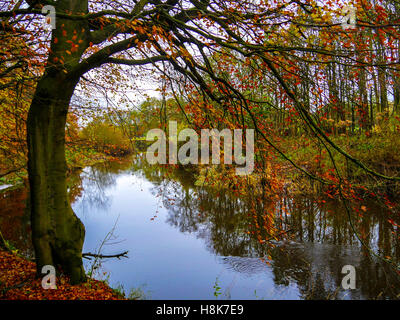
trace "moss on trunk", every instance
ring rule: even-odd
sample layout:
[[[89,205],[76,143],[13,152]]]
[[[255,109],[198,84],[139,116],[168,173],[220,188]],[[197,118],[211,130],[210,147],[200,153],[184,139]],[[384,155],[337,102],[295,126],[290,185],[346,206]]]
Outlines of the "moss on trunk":
[[[66,179],[67,167],[65,157],[65,127],[69,104],[72,95],[78,80],[67,79],[62,72],[54,72],[44,75],[39,82],[29,111],[27,127],[28,135],[28,168],[31,198],[31,210],[32,236],[36,259],[38,275],[41,275],[41,270],[44,265],[60,266],[65,273],[70,277],[72,283],[82,282],[86,278],[82,262],[82,249],[85,231],[83,225],[71,208],[68,197]]]
[[[30,196],[32,236],[37,266],[37,273],[42,277],[41,270],[44,265],[59,266],[70,278],[73,285],[85,281],[86,277],[82,261],[82,250],[85,232],[84,226],[74,213],[69,202],[66,180],[67,166],[65,156],[65,128],[69,104],[75,88],[79,80],[80,74],[74,74],[73,69],[77,67],[85,50],[89,45],[89,29],[87,20],[73,20],[57,17],[57,28],[53,30],[51,44],[45,73],[39,81],[29,111],[27,125],[28,155],[28,169],[30,188]],[[57,12],[63,13],[82,14],[88,14],[88,0],[60,0],[54,3]],[[72,51],[70,43],[72,39],[80,45]]]

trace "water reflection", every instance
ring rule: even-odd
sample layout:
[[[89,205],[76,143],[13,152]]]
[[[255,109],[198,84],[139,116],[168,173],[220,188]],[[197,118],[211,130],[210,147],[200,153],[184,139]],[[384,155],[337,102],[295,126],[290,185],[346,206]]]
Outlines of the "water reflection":
[[[376,259],[370,257],[355,236],[344,209],[339,203],[316,198],[298,197],[283,197],[273,201],[267,200],[250,204],[250,199],[240,199],[227,192],[218,194],[209,189],[196,187],[190,170],[172,170],[147,165],[139,158],[132,164],[130,159],[117,163],[106,163],[85,169],[72,175],[69,180],[69,193],[76,212],[83,219],[88,231],[85,245],[90,252],[121,214],[120,232],[127,241],[116,249],[131,250],[134,256],[127,262],[111,262],[106,265],[110,272],[111,283],[121,282],[129,287],[141,281],[149,284],[154,292],[153,298],[176,299],[189,298],[196,299],[213,298],[212,286],[218,276],[228,293],[225,297],[240,299],[258,298],[345,299],[398,298],[400,291],[400,282],[393,270]],[[356,215],[352,218],[364,239],[376,252],[385,256],[393,256],[399,263],[399,229],[387,222],[387,213],[376,203],[364,204],[366,208],[362,218]],[[6,238],[11,240],[18,247],[29,248],[29,218],[25,208],[26,190],[6,192],[0,199],[0,228]],[[341,287],[342,267],[349,264],[357,268],[357,289],[344,291]],[[268,228],[262,228],[256,232],[254,224],[265,225],[265,212],[274,213],[274,225],[287,234],[272,241],[259,241],[270,237]]]
[[[215,192],[202,188],[196,188],[188,173],[182,170],[172,180],[160,182],[159,172],[155,181],[157,192],[163,199],[164,207],[168,209],[167,223],[177,228],[181,232],[191,233],[204,240],[209,251],[218,256],[224,257],[221,261],[234,271],[250,275],[257,273],[267,273],[269,268],[263,259],[267,254],[272,258],[271,265],[275,284],[282,286],[297,285],[301,299],[347,298],[351,299],[370,298],[399,298],[400,290],[399,276],[388,265],[369,255],[366,249],[360,245],[349,221],[346,211],[342,205],[335,201],[323,201],[319,199],[299,197],[295,198],[284,197],[275,202],[268,201],[258,204],[258,212],[276,212],[276,222],[280,230],[294,230],[292,238],[288,241],[277,242],[272,246],[268,243],[260,244],[257,238],[246,233],[251,224],[249,204],[226,193],[216,196]],[[368,207],[362,218],[352,217],[357,224],[365,242],[377,253],[383,256],[393,256],[395,262],[399,263],[399,230],[387,221],[388,213],[375,203],[368,203]],[[340,285],[344,275],[340,272],[345,265],[354,265],[357,271],[357,290],[343,291]],[[153,173],[146,172],[145,177],[152,181]]]
[[[29,210],[27,210],[28,194],[26,188],[20,188],[4,192],[0,192],[0,230],[4,238],[7,240],[25,256],[32,257],[33,255],[30,237],[30,226],[30,217]]]

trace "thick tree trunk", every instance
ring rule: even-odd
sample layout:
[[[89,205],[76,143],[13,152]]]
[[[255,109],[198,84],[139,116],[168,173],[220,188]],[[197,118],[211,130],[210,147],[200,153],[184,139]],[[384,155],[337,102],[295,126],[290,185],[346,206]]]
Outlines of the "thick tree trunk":
[[[41,271],[43,266],[48,265],[59,267],[69,277],[73,285],[85,281],[86,277],[82,261],[82,250],[85,232],[84,226],[74,213],[70,205],[67,191],[66,178],[67,167],[65,156],[65,128],[70,100],[79,79],[79,75],[73,75],[74,68],[79,62],[83,53],[88,46],[88,22],[84,20],[70,20],[57,17],[56,26],[52,33],[51,46],[45,72],[37,85],[36,91],[29,111],[27,125],[28,155],[28,169],[30,186],[32,239],[35,252],[38,276],[42,276]],[[58,0],[54,5],[57,13],[86,14],[88,10],[88,0]],[[80,45],[71,47],[71,43]]]
[[[65,274],[69,276],[73,284],[80,283],[86,279],[82,261],[82,249],[85,231],[83,225],[71,208],[68,197],[66,181],[65,138],[65,127],[70,99],[76,86],[77,80],[66,79],[66,75],[61,72],[54,72],[50,74],[46,74],[39,82],[29,111],[27,127],[28,135],[28,166],[31,200],[31,210],[32,236],[36,259],[38,275],[41,275],[41,269],[45,265],[59,266]]]

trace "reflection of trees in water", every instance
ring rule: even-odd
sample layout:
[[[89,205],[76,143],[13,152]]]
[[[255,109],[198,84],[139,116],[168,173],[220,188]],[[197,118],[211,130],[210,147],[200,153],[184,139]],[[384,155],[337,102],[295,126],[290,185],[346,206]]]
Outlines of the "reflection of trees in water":
[[[319,203],[318,199],[304,198],[286,199],[281,199],[278,207],[283,206],[287,207],[290,215],[283,214],[283,219],[281,223],[282,228],[292,228],[296,230],[296,239],[300,242],[311,242],[326,243],[338,245],[351,245],[361,247],[354,233],[345,209],[340,202],[334,201],[328,201],[325,203]],[[365,205],[367,206],[366,212],[363,212],[362,217],[353,212],[352,215],[352,220],[359,234],[371,249],[383,256],[392,256],[397,263],[400,259],[400,252],[399,229],[388,222],[388,213],[376,203],[368,201]]]
[[[340,297],[343,293],[340,289],[343,276],[341,270],[343,266],[349,264],[357,267],[359,264],[359,253],[357,248],[323,244],[305,243],[307,244],[285,244],[277,248],[274,257],[272,268],[274,276],[274,280],[276,284],[286,286],[290,283],[296,283],[299,289],[302,298],[309,299],[319,299],[334,298],[338,297],[338,287],[340,292]],[[357,291],[348,291],[356,300]]]
[[[276,285],[283,286],[296,283],[302,298],[310,298],[343,297],[344,292],[335,293],[341,285],[342,278],[341,269],[346,264],[355,265],[357,272],[357,291],[346,291],[351,299],[379,297],[395,298],[400,291],[400,285],[392,270],[369,258],[364,248],[360,246],[352,230],[345,211],[339,203],[332,201],[322,202],[317,199],[303,197],[291,198],[287,197],[276,201],[263,200],[252,204],[256,209],[256,219],[261,224],[266,211],[276,213],[275,225],[282,230],[294,229],[292,241],[277,242],[275,247],[267,243],[262,245],[255,236],[247,233],[253,226],[254,221],[247,201],[233,196],[228,193],[220,193],[219,197],[211,190],[195,187],[193,176],[186,170],[175,170],[167,175],[167,169],[136,162],[133,166],[131,161],[110,163],[99,165],[71,175],[69,182],[71,201],[79,199],[83,206],[107,209],[111,201],[106,191],[116,185],[117,175],[132,168],[132,173],[153,183],[152,194],[159,197],[168,212],[167,222],[182,232],[191,233],[204,240],[208,250],[222,257],[221,260],[228,268],[247,275],[272,271]],[[370,247],[385,256],[393,256],[396,261],[400,261],[399,230],[388,222],[386,213],[374,203],[368,203],[363,218],[353,217],[356,226]],[[7,239],[15,239],[15,243],[21,250],[25,244],[19,242],[21,238],[30,240],[30,236],[26,238],[28,216],[25,209],[26,190],[8,192],[0,202],[0,228]],[[260,258],[271,255],[270,268]]]
[[[163,206],[168,209],[169,214],[167,218],[167,223],[178,228],[180,232],[196,233],[203,234],[204,230],[208,228],[208,224],[205,219],[200,216],[197,211],[198,203],[194,203],[198,199],[193,190],[179,188],[179,184],[174,183],[168,188],[169,194],[163,198]],[[174,204],[176,199],[179,199],[179,205]]]
[[[30,213],[27,207],[29,201],[27,188],[20,188],[0,193],[0,230],[5,239],[11,243],[22,254],[29,257],[33,257],[33,250],[31,240],[30,217]]]
[[[194,233],[198,237],[203,239],[210,251],[219,255],[226,256],[230,255],[237,256],[258,256],[264,253],[258,249],[262,248],[251,243],[252,239],[245,231],[248,230],[248,219],[243,218],[248,213],[245,203],[237,199],[230,198],[228,195],[221,194],[219,198],[210,190],[200,189],[186,186],[182,187],[181,183],[174,181],[170,181],[167,185],[163,184],[159,185],[154,189],[154,193],[162,197],[164,206],[168,211],[167,223],[176,227],[182,232]]]
[[[167,174],[167,169],[153,166],[146,166],[141,168],[140,174],[148,180],[152,182],[154,186],[151,190],[152,194],[162,199],[163,206],[168,210],[167,223],[175,227],[182,232],[193,233],[198,237],[203,239],[210,251],[219,255],[252,256],[263,254],[262,247],[255,244],[251,244],[252,239],[247,233],[249,220],[243,217],[248,214],[247,205],[239,199],[231,197],[227,194],[221,194],[218,198],[215,193],[208,189],[194,187],[194,178],[191,172],[183,170],[175,170]]]
[[[115,185],[116,181],[117,175],[131,167],[132,163],[131,159],[127,158],[124,162],[111,162],[97,165],[93,167],[88,167],[81,171],[76,170],[71,173],[68,178],[68,189],[71,203],[81,199],[81,205],[90,209],[94,207],[98,208],[107,209],[110,203],[110,198],[106,195],[106,190]],[[27,204],[29,201],[28,192],[28,188],[20,188],[0,193],[0,229],[5,238],[11,242],[22,254],[29,257],[33,257],[33,250],[31,241],[30,214]]]
[[[102,171],[97,169],[91,168],[87,168],[81,173],[82,181],[82,187],[84,191],[80,198],[80,206],[84,212],[93,208],[103,210],[107,210],[110,206],[110,198],[106,195],[106,190],[116,184],[115,176],[106,171]]]
[[[128,158],[125,162],[111,162],[103,163],[90,167],[85,168],[80,175],[80,188],[85,191],[80,193],[74,200],[75,201],[79,199],[79,204],[83,212],[85,212],[93,208],[102,210],[106,210],[110,207],[112,198],[111,200],[106,191],[116,185],[118,174],[127,170],[132,165]]]
[[[338,245],[314,243],[298,244],[285,244],[274,249],[272,267],[274,275],[274,280],[276,284],[286,286],[290,283],[296,283],[303,299],[312,299],[341,298],[345,297],[351,299],[384,297],[394,299],[400,292],[399,281],[390,266],[384,265],[362,253],[358,247]],[[343,265],[353,265],[356,269],[356,290],[342,290],[341,283],[344,275],[341,272]]]
[[[349,298],[353,299],[382,297],[395,298],[400,292],[400,284],[392,269],[367,256],[366,251],[359,243],[352,229],[345,211],[339,203],[334,201],[323,202],[312,198],[283,198],[278,201],[262,201],[255,204],[259,213],[257,218],[261,223],[264,212],[272,210],[276,212],[276,225],[282,230],[294,230],[292,241],[278,242],[275,247],[268,244],[260,244],[255,237],[246,233],[253,221],[249,213],[249,206],[247,202],[231,196],[227,193],[216,196],[214,191],[195,187],[188,178],[182,179],[184,175],[178,176],[174,173],[172,178],[168,180],[162,172],[144,174],[147,179],[154,182],[153,193],[161,197],[164,206],[168,211],[167,222],[183,232],[193,233],[204,240],[209,250],[217,255],[224,257],[222,262],[238,272],[250,274],[268,271],[267,266],[260,258],[271,255],[271,266],[275,283],[280,286],[287,286],[291,283],[296,283],[302,298],[322,299],[331,298]],[[383,210],[373,203],[369,203],[367,212],[363,213],[363,218],[353,217],[355,224],[369,245],[383,255],[393,255],[398,261],[399,253],[398,229],[389,224]],[[357,272],[357,290],[344,292],[341,288],[341,282],[344,276],[341,272],[343,265],[355,265]]]

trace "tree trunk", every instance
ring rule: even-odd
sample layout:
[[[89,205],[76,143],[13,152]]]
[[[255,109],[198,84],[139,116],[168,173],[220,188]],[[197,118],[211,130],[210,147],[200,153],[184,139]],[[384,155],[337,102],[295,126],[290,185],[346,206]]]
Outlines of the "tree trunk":
[[[28,158],[28,168],[30,188],[30,201],[32,237],[37,267],[37,273],[41,277],[42,266],[49,265],[60,268],[69,278],[73,285],[85,281],[86,277],[82,261],[82,250],[85,232],[84,226],[72,210],[69,200],[66,181],[67,166],[65,156],[65,128],[69,104],[80,76],[72,72],[79,62],[83,53],[88,46],[88,22],[84,20],[70,20],[57,17],[56,26],[52,33],[51,45],[44,75],[39,81],[29,110],[27,124]],[[88,10],[88,0],[58,0],[54,5],[57,13],[69,13],[77,15],[86,14]],[[71,48],[71,43],[80,45]]]
[[[76,284],[85,281],[86,277],[82,262],[82,249],[85,231],[84,226],[71,208],[68,197],[66,181],[65,136],[65,126],[70,100],[78,80],[72,80],[59,70],[58,72],[46,73],[39,82],[29,111],[27,124],[28,144],[28,169],[30,186],[31,206],[31,216],[32,238],[35,252],[38,275],[41,275],[42,267],[46,265],[59,266],[65,274],[69,276],[72,284]]]

